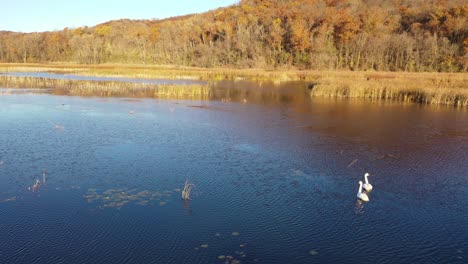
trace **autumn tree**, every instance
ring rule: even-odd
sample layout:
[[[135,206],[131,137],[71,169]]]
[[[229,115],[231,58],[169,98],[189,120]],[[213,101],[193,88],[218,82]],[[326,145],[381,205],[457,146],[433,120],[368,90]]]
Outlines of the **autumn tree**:
[[[383,0],[241,0],[238,4],[199,14],[156,20],[134,20],[124,19],[112,21],[92,27],[82,27],[60,31],[28,34],[11,32],[0,32],[0,62],[10,62],[74,61],[81,63],[144,63],[210,67],[289,67],[315,69],[414,71],[467,71],[468,59],[468,5],[465,0],[439,1]]]

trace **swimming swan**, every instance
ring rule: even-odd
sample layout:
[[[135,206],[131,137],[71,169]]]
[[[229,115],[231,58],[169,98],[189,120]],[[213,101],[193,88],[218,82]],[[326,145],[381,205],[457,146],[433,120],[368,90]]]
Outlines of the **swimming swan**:
[[[359,189],[357,194],[357,198],[358,198],[363,201],[368,202],[369,200],[368,196],[366,195],[368,194],[363,193],[362,190],[362,181],[359,181]]]
[[[370,176],[369,173],[365,173],[364,178],[365,176],[365,182],[363,186],[364,189],[368,192],[372,191],[373,187],[368,181],[368,176]]]

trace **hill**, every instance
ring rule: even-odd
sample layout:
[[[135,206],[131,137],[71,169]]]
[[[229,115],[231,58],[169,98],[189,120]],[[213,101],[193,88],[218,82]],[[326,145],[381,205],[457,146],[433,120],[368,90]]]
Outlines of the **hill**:
[[[242,0],[239,4],[202,13],[160,20],[131,20],[125,19],[107,22],[99,25],[51,32],[31,33],[0,32],[0,62],[64,62],[88,64],[108,63],[174,65],[210,67],[265,68],[279,68],[367,70],[394,71],[468,71],[468,4],[462,0],[445,1],[401,0]]]

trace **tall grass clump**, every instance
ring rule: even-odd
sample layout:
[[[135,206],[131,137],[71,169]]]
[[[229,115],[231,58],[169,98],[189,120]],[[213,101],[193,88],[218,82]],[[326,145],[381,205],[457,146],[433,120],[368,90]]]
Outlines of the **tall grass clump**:
[[[0,75],[0,86],[6,88],[35,88],[52,90],[53,93],[58,94],[85,96],[100,96],[123,97],[139,97],[162,98],[191,99],[204,99],[210,97],[210,85],[202,85],[198,84],[190,85],[158,84],[132,83],[128,82],[108,81],[69,80],[45,78],[5,76]]]
[[[468,107],[468,79],[461,75],[448,78],[445,76],[430,76],[427,74],[411,74],[400,76],[393,74],[365,74],[367,75],[345,76],[329,76],[319,79],[313,87],[311,91],[311,96],[315,96],[341,98],[363,98],[373,100],[387,100],[430,104],[451,105],[457,107]]]

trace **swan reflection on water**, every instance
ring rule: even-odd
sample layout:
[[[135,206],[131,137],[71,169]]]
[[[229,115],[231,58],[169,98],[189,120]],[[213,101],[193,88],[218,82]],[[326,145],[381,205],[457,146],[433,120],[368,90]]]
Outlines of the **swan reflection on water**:
[[[357,198],[354,206],[354,211],[356,215],[360,215],[366,213],[365,208],[364,204],[365,204],[362,200],[358,199]]]

